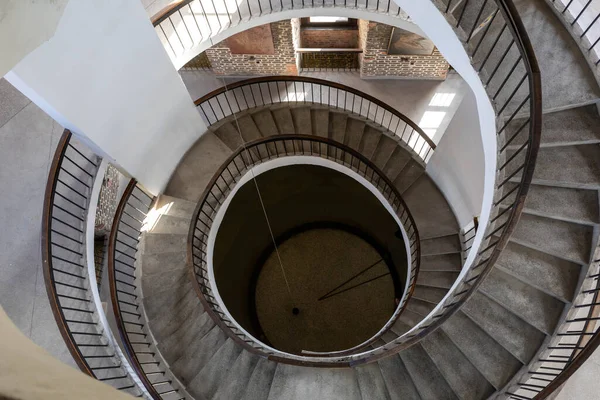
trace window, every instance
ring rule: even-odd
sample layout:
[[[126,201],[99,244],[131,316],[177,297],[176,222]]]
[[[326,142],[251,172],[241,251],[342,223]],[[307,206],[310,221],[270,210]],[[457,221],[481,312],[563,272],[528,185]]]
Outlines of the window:
[[[356,19],[340,17],[322,16],[310,17],[300,19],[302,28],[307,28],[334,29],[338,28],[349,29],[357,29],[358,24]]]

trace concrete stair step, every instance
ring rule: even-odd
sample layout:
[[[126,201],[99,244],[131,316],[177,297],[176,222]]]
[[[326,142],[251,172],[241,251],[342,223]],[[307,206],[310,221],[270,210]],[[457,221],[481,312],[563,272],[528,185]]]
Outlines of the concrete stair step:
[[[373,363],[358,367],[355,370],[360,390],[361,398],[363,400],[391,400],[386,385],[386,384],[378,363]]]
[[[313,368],[301,367],[283,364],[278,364],[274,375],[269,394],[268,400],[278,400],[282,399],[291,400],[303,400],[308,399],[331,400],[343,399],[354,400],[361,400],[361,394],[354,369],[335,369]]]
[[[347,126],[348,114],[336,112],[329,112],[329,120],[328,137],[331,139],[343,144],[344,142],[345,134]]]
[[[538,216],[524,213],[521,218],[510,240],[542,251],[551,254],[580,263],[587,263],[591,256],[591,243],[593,235],[593,227]]]
[[[161,214],[170,216],[175,217],[191,220],[192,216],[197,204],[197,202],[190,201],[163,194],[161,194],[157,200],[156,204],[154,208],[158,210]]]
[[[379,142],[382,135],[380,131],[370,126],[366,126],[363,134],[361,140],[358,150],[361,154],[371,160],[373,159],[374,154]]]
[[[161,310],[162,314],[152,319],[149,318],[148,322],[157,341],[163,340],[171,335],[183,325],[184,321],[188,318],[198,309],[202,310],[199,299],[193,296],[196,293],[188,293],[178,302],[163,303]],[[169,295],[173,296],[172,291]]]
[[[417,280],[417,285],[424,286],[448,289],[453,285],[459,274],[458,272],[432,271],[420,271]]]
[[[596,144],[582,145],[551,147],[545,147],[539,149],[533,181],[534,184],[554,185],[578,188],[585,188],[596,189],[600,188],[600,147],[597,143]]]
[[[392,328],[392,333],[396,338],[401,335],[402,335],[412,329],[412,326],[409,325],[399,320],[397,320],[394,324]],[[372,348],[375,348],[379,346],[378,342],[375,342]]]
[[[420,400],[421,398],[401,358],[397,355],[393,355],[378,362],[383,377],[388,390],[389,396],[392,400]]]
[[[545,147],[549,146],[575,144],[590,143],[600,143],[600,132],[597,127],[600,119],[596,105],[588,105],[581,107],[568,109],[545,114],[542,119],[542,129],[541,146]],[[509,138],[513,136],[518,128],[524,124],[524,119],[519,118],[511,122],[507,128],[507,137]],[[513,141],[519,145],[525,142],[528,137],[528,129],[523,129]]]
[[[280,134],[294,134],[295,132],[294,121],[291,112],[290,108],[286,106],[287,107],[272,108],[272,114]]]
[[[253,120],[257,127],[260,132],[261,136],[267,137],[279,134],[279,130],[276,123],[274,118],[270,109],[264,109],[251,115]]]
[[[437,330],[420,343],[422,346],[458,397],[458,398],[468,400],[475,400],[489,397],[495,390],[494,388],[469,360],[442,330]]]
[[[166,309],[172,309],[178,303],[188,296],[195,295],[191,282],[187,281],[184,286],[173,292],[159,292],[155,294],[145,294],[143,300],[144,308],[149,321],[154,319],[161,316],[163,307]]]
[[[228,374],[224,378],[222,383],[213,397],[213,400],[224,400],[239,399],[245,392],[250,381],[255,368],[260,359],[260,357],[247,351],[243,350],[238,357],[234,364],[230,369]]]
[[[430,287],[426,287],[418,285],[416,285],[413,294],[413,298],[417,298],[417,299],[429,302],[433,304],[438,304],[443,298],[447,292],[447,289],[442,289]]]
[[[470,361],[485,378],[497,389],[501,388],[518,372],[522,365],[514,356],[498,343],[479,326],[463,313],[459,311],[442,326],[442,329],[452,341]]]
[[[393,183],[399,175],[410,160],[411,162],[411,157],[410,153],[400,146],[396,145],[393,152],[385,165],[382,170]]]
[[[564,308],[565,304],[559,300],[527,284],[504,272],[494,268],[479,288],[482,292],[516,314],[541,331],[549,335],[553,334],[553,330],[557,323]]]
[[[429,239],[421,239],[420,243],[421,245],[421,252],[422,256],[456,254],[460,255],[461,250],[460,239],[457,234],[451,234],[445,236],[437,237]]]
[[[451,400],[459,399],[455,393],[421,345],[417,343],[399,354],[410,376],[422,399]]]
[[[144,296],[150,296],[157,293],[166,291],[179,290],[179,289],[185,281],[190,279],[190,273],[185,263],[185,253],[163,253],[160,255],[170,255],[175,254],[180,258],[184,258],[183,264],[180,264],[178,268],[171,268],[151,274],[143,273],[141,281],[142,281],[142,291]]]
[[[195,387],[188,386],[199,371],[209,362],[212,357],[227,340],[227,336],[216,324],[202,339],[193,341],[181,358],[180,358],[171,365],[171,371],[180,379],[183,384],[187,386],[188,391],[194,396],[199,396],[200,394]]]
[[[212,399],[221,385],[227,382],[224,378],[228,376],[243,349],[235,343],[232,339],[228,339],[215,353],[204,367],[200,371],[189,384],[189,387],[192,392],[201,394],[201,398]]]
[[[223,124],[215,130],[214,134],[229,148],[233,151],[237,150],[238,148],[242,146],[243,142],[242,138],[239,133],[235,125],[234,121],[230,122],[227,122]]]
[[[316,108],[311,110],[311,115],[312,131],[314,135],[324,138],[328,138],[329,126],[329,109],[320,108]]]
[[[200,340],[214,328],[215,324],[211,317],[198,306],[189,318],[186,318],[182,325],[171,335],[167,337],[159,343],[161,353],[169,364],[172,364],[180,358],[187,352],[188,346],[192,346],[194,342]]]
[[[172,175],[165,191],[167,195],[197,203],[214,174],[225,161],[233,152],[217,135],[209,131],[202,135],[185,155]]]
[[[413,327],[423,320],[424,316],[423,316],[412,311],[407,309],[405,309],[400,315],[397,321],[399,321],[411,327],[412,328]],[[396,325],[392,326],[392,330],[397,333],[398,333],[394,327]]]
[[[143,254],[153,254],[179,252],[187,252],[187,233],[183,234],[161,233],[145,233],[142,238],[142,248]]]
[[[240,399],[245,400],[266,399],[268,398],[275,372],[278,364],[263,358],[258,360],[258,361],[253,371]]]
[[[424,238],[455,234],[459,232],[458,224],[455,216],[448,203],[437,186],[428,175],[422,174],[410,187],[404,194],[404,199],[415,220],[420,236]]]
[[[187,252],[180,251],[176,252],[172,252],[143,254],[141,256],[142,280],[145,280],[146,276],[154,275],[158,275],[166,273],[171,273],[172,271],[185,270],[186,268],[187,256]]]
[[[577,223],[592,224],[600,222],[599,199],[597,190],[590,190],[538,185],[530,185],[524,211],[531,214],[539,215]],[[509,183],[507,189],[512,189],[517,184]],[[506,200],[503,205],[509,206]]]
[[[383,171],[387,163],[398,146],[397,142],[384,134],[382,134],[376,149],[373,155],[373,163]]]
[[[364,121],[359,120],[355,118],[350,117],[347,121],[347,125],[345,137],[344,144],[358,151],[360,146],[362,137],[365,130],[366,125]]]
[[[164,214],[159,216],[153,227],[150,228],[148,232],[154,234],[180,234],[184,235],[188,233],[190,224],[190,219],[186,218],[182,218]]]
[[[422,253],[420,264],[420,271],[453,271],[460,272],[462,269],[462,262],[460,253],[448,253],[446,254],[441,254],[423,255]]]
[[[291,112],[294,124],[294,129],[297,134],[308,135],[312,135],[311,120],[311,111],[310,107],[304,106],[299,107],[292,107]]]
[[[241,135],[245,142],[250,142],[259,139],[263,136],[260,130],[254,121],[253,116],[245,114],[247,115],[242,115],[237,119],[237,123],[233,125],[240,130]]]
[[[543,341],[545,337],[543,333],[504,307],[481,292],[477,292],[466,302],[461,310],[497,342],[501,345],[523,364],[528,364]]]
[[[577,284],[579,280],[580,270],[580,265],[516,243],[509,242],[499,257],[496,267],[508,273],[558,299],[564,302],[568,302],[572,301]]]
[[[420,163],[413,159],[411,159],[404,167],[393,182],[398,191],[402,194],[404,194],[421,176],[425,174],[425,169]]]
[[[428,315],[435,307],[435,304],[417,299],[418,298],[411,297],[406,306],[406,309],[418,314],[424,317]]]

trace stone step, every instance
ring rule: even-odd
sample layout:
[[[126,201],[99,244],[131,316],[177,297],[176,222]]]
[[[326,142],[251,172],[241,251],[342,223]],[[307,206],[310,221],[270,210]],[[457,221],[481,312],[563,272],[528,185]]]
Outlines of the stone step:
[[[182,326],[185,321],[197,310],[203,310],[200,302],[193,292],[189,292],[178,302],[163,303],[160,309],[162,314],[152,319],[149,318],[148,322],[157,341],[162,341],[171,335]],[[174,291],[169,292],[162,292],[174,297]],[[144,301],[145,306],[153,300]]]
[[[511,241],[519,243],[559,257],[583,264],[588,262],[591,256],[591,243],[593,235],[593,227],[589,226],[562,221],[524,213],[521,217],[516,229],[511,237]]]
[[[295,132],[294,121],[291,112],[290,107],[284,107],[272,108],[272,114],[278,129],[279,134],[294,134]]]
[[[366,125],[364,121],[359,120],[355,118],[348,118],[346,131],[344,144],[358,151],[361,141]]]
[[[417,298],[417,299],[429,302],[433,304],[438,304],[443,298],[447,292],[447,289],[443,289],[428,287],[424,287],[416,284],[413,294],[413,298]]]
[[[425,174],[425,169],[420,163],[413,159],[411,159],[404,167],[402,170],[394,180],[394,184],[398,191],[403,194],[416,182],[417,182],[420,177]]]
[[[224,378],[228,376],[243,349],[235,343],[232,339],[227,339],[225,343],[217,350],[211,358],[189,384],[190,391],[202,396],[198,398],[212,399],[221,385],[227,382]]]
[[[383,168],[383,171],[390,180],[394,182],[399,175],[407,164],[411,161],[411,156],[409,152],[404,149],[400,146],[396,145],[396,147]]]
[[[422,399],[451,400],[459,399],[455,393],[421,345],[417,343],[399,354],[410,376]]]
[[[378,362],[383,377],[388,390],[389,396],[392,400],[422,400],[400,356],[396,355],[393,355]]]
[[[360,390],[362,400],[391,400],[386,385],[386,384],[378,363],[373,363],[355,368],[357,378]]]
[[[251,115],[254,122],[259,130],[262,137],[267,137],[279,134],[279,130],[276,123],[272,113],[270,109],[266,109],[256,112]]]
[[[329,109],[321,108],[316,108],[311,110],[311,117],[312,129],[313,135],[318,136],[324,138],[328,138],[329,126]]]
[[[187,253],[179,252],[177,253],[161,253],[160,258],[167,261],[159,269],[152,273],[147,271],[145,262],[151,257],[155,260],[157,255],[152,254],[148,255],[143,255],[142,264],[142,291],[144,296],[148,296],[165,291],[179,290],[185,281],[190,279],[190,272],[186,264]]]
[[[435,304],[417,299],[418,298],[411,297],[406,306],[406,309],[418,314],[424,317],[428,315],[435,307]]]
[[[572,301],[579,278],[580,269],[580,265],[516,243],[509,242],[501,254],[495,266],[500,269],[560,300],[564,302],[568,302]]]
[[[398,146],[397,142],[384,134],[382,134],[376,149],[373,155],[372,161],[379,169],[383,170],[387,163]]]
[[[152,254],[180,252],[187,252],[187,233],[183,234],[159,233],[145,233],[142,238],[141,243],[142,247],[141,248],[143,254]]]
[[[329,120],[328,137],[331,139],[343,144],[344,143],[346,128],[347,128],[348,114],[336,112],[330,112],[329,116]]]
[[[263,136],[260,130],[254,121],[253,117],[250,115],[241,115],[237,120],[234,126],[239,129],[241,135],[245,142],[250,142],[259,139]]]
[[[253,370],[248,383],[246,386],[240,399],[245,400],[267,399],[268,398],[275,372],[278,364],[261,357],[257,363]]]
[[[497,342],[501,345],[523,364],[528,364],[531,360],[544,339],[544,334],[504,307],[481,292],[477,292],[466,302],[461,310],[476,323]]]
[[[159,214],[175,217],[191,220],[192,216],[197,204],[197,202],[190,201],[163,194],[161,194],[157,200],[156,205],[153,207],[161,213]]]
[[[449,289],[453,285],[459,274],[458,272],[432,271],[420,271],[418,275],[417,282],[418,285],[423,286],[434,287],[438,288]]]
[[[592,190],[567,188],[539,185],[531,185],[528,193],[524,211],[528,213],[578,223],[589,224],[600,223],[598,190]],[[510,183],[506,185],[508,190],[512,189],[516,184]],[[502,205],[510,206],[506,200]]]
[[[145,294],[143,300],[144,308],[149,321],[161,316],[162,314],[161,308],[165,308],[172,309],[178,303],[188,296],[196,295],[190,281],[186,281],[184,285],[174,292],[161,292],[154,294]]]
[[[422,256],[424,256],[456,254],[460,255],[461,250],[460,239],[457,234],[452,234],[450,235],[427,239],[422,238],[420,242],[421,246],[421,252]]]
[[[551,335],[557,323],[564,308],[565,304],[559,300],[539,290],[496,268],[495,267],[478,289],[494,300],[525,320],[530,324],[546,334]]]
[[[430,177],[423,173],[410,187],[403,195],[405,201],[416,223],[419,233],[422,238],[433,237],[455,234],[459,232],[458,224],[453,212],[440,190]]]
[[[456,252],[456,253],[439,254],[425,255],[422,254],[420,264],[420,271],[453,271],[460,272],[462,269],[462,262],[460,253]]]
[[[361,400],[361,394],[354,369],[333,369],[301,367],[278,363],[267,400],[278,400],[282,399],[291,400],[304,400],[308,399],[331,400],[343,399],[354,400]]]
[[[537,158],[536,167],[533,179],[533,184],[540,184],[549,186],[554,185],[562,187],[600,189],[600,146],[596,144],[590,144],[588,145],[581,145],[550,147],[546,147],[540,148]]]
[[[399,321],[411,327],[412,328],[413,327],[423,320],[424,317],[410,310],[406,309],[399,315],[398,321]],[[392,325],[392,330],[397,333],[396,329]]]
[[[234,364],[229,370],[228,374],[222,377],[222,383],[213,397],[213,400],[226,400],[239,399],[245,392],[250,381],[255,368],[260,359],[260,357],[247,351],[243,350],[238,357]],[[270,382],[268,386],[270,387]]]
[[[424,340],[420,343],[450,386],[460,399],[473,400],[488,398],[495,390],[494,388],[442,330],[436,330]]]
[[[500,389],[518,372],[522,365],[514,356],[497,342],[480,327],[462,312],[458,311],[455,315],[450,318],[442,327],[442,329],[454,343],[478,370],[496,389]]]
[[[379,142],[382,135],[380,131],[372,127],[367,125],[362,136],[360,144],[358,150],[362,155],[366,157],[371,161],[377,148]]]
[[[186,218],[182,218],[164,214],[159,216],[157,220],[153,226],[149,228],[148,232],[154,234],[179,234],[186,235],[189,231],[190,223],[190,219]]]
[[[308,135],[312,135],[311,120],[311,111],[310,107],[303,106],[301,107],[292,107],[291,112],[294,124],[294,129],[297,134]]]
[[[170,365],[183,356],[184,353],[188,351],[188,347],[193,345],[193,342],[201,340],[206,335],[214,328],[215,324],[214,320],[210,317],[208,313],[204,312],[201,307],[197,307],[193,312],[173,334],[167,337],[158,344],[162,354]]]

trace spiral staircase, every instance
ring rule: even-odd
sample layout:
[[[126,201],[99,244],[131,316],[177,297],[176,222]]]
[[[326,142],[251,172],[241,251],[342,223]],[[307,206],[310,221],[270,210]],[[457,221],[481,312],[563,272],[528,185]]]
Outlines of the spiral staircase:
[[[436,148],[419,127],[396,110],[359,91],[337,84],[303,77],[267,77],[238,82],[198,98],[196,104],[209,129],[185,154],[162,195],[155,198],[132,178],[119,204],[109,239],[109,281],[118,334],[109,332],[83,264],[87,211],[102,171],[101,160],[66,131],[59,145],[49,174],[43,224],[43,257],[47,291],[61,333],[79,367],[89,375],[136,396],[155,399],[461,399],[543,399],[560,387],[600,344],[597,322],[600,298],[599,260],[600,120],[595,104],[599,91],[581,53],[573,45],[568,30],[557,27],[550,4],[539,1],[446,0],[434,2],[460,38],[492,101],[497,117],[498,158],[494,199],[489,221],[466,238],[444,196],[424,168]],[[399,305],[396,316],[376,337],[352,351],[323,354],[289,354],[270,347],[241,328],[228,313],[211,283],[208,259],[211,225],[243,176],[264,163],[292,156],[318,158],[337,163],[368,181],[405,224],[412,268],[406,297]],[[260,2],[235,5],[223,2],[194,15],[197,0],[175,3],[152,21],[176,66],[213,36],[265,14],[316,7],[350,7],[406,20],[406,15],[393,3],[296,4],[264,5]],[[177,31],[175,21],[189,21],[189,15],[199,17],[197,42],[187,48]],[[577,66],[568,70],[576,96],[555,96],[568,89],[563,81],[552,78],[567,66]],[[534,57],[560,47],[560,60]],[[300,84],[305,96],[301,101],[288,93]],[[181,41],[181,52],[170,39]],[[227,168],[234,161],[237,171]]]

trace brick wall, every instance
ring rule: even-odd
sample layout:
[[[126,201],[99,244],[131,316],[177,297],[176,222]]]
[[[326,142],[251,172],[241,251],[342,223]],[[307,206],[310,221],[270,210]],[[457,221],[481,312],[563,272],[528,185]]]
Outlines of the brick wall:
[[[418,79],[445,79],[448,69],[448,63],[435,47],[433,54],[428,56],[418,55],[388,55],[387,51],[393,27],[365,20],[359,20],[359,45],[364,52],[359,56],[361,77],[381,77],[388,76]]]
[[[358,33],[356,29],[338,29],[334,30],[312,29],[302,29],[301,34],[301,47],[308,48],[357,48],[358,42]]]
[[[206,54],[209,60],[215,74],[229,76],[274,75],[298,75],[295,56],[292,33],[292,26],[289,20],[270,24],[275,52],[273,55],[262,55],[232,54],[225,40],[206,50]]]

